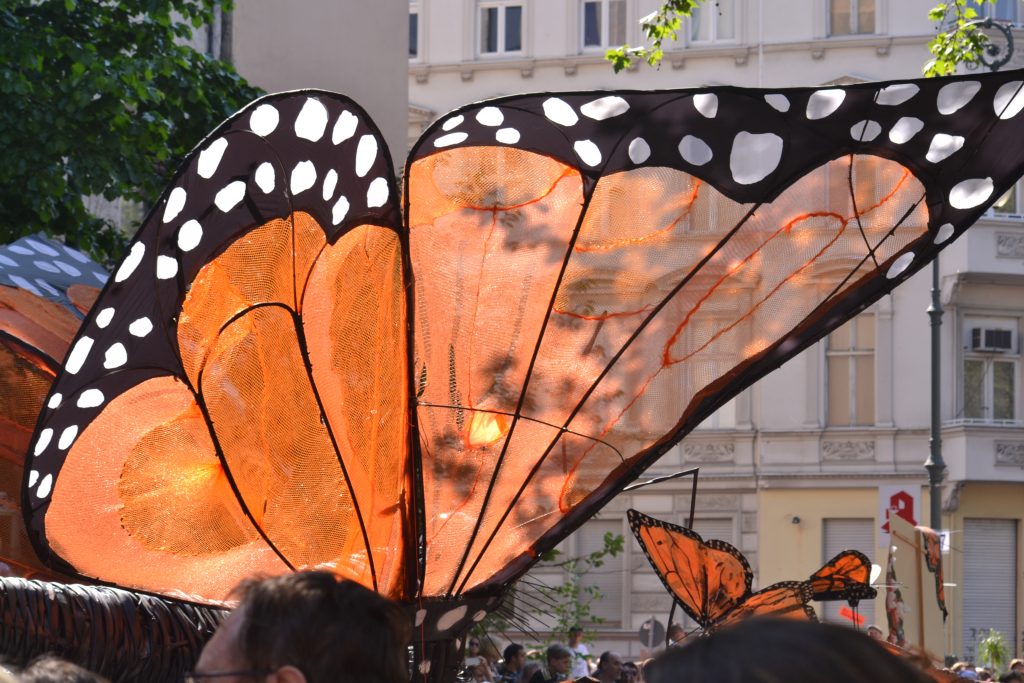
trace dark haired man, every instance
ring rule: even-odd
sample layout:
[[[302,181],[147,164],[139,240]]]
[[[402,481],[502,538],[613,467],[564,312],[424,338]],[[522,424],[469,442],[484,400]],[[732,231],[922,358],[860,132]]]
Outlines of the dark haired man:
[[[498,683],[519,683],[521,673],[526,662],[527,654],[525,649],[521,644],[511,643],[503,650],[503,662],[498,668]]]
[[[329,572],[316,571],[298,573],[244,583],[240,588],[241,602],[218,629],[202,651],[194,673],[185,679],[189,682],[234,683],[255,681],[265,683],[407,683],[406,649],[410,631],[407,617],[399,606],[354,582],[341,580]]]

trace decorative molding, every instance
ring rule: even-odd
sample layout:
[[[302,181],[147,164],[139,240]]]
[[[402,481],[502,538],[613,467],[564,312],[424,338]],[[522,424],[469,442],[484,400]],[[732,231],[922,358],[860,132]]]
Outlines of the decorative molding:
[[[824,58],[825,52],[824,47],[812,47],[810,51],[811,56],[813,60],[820,60]]]
[[[736,66],[744,66],[748,63],[750,52],[750,48],[745,48],[747,49],[734,53],[734,61]]]
[[[422,70],[414,70],[413,73],[415,77],[416,83],[421,85],[426,84],[429,80],[429,69],[424,69]]]
[[[1024,468],[1024,441],[995,441],[995,466],[1007,466]]]
[[[998,232],[996,236],[996,256],[1000,258],[1005,258],[1024,259],[1024,234]]]
[[[883,45],[877,45],[875,49],[876,55],[880,57],[885,57],[889,55],[891,49],[892,41],[891,39]]]
[[[875,442],[871,440],[852,441],[854,440],[836,441],[822,441],[821,451],[823,461],[866,461],[875,459]]]
[[[719,494],[717,495],[698,495],[696,499],[696,511],[701,512],[712,510],[738,510],[740,507],[740,501],[739,496],[727,494]]]
[[[730,462],[734,461],[735,445],[731,442],[684,442],[683,447],[684,458],[686,462],[707,462],[711,463],[722,462]]]
[[[473,80],[474,76],[474,71],[471,69],[464,69],[460,71],[461,80],[464,82],[469,82]]]
[[[686,64],[686,59],[684,56],[677,54],[673,54],[670,59],[671,68],[675,70],[680,70],[685,68]]]
[[[578,71],[578,63],[574,62],[569,62],[564,64],[563,68],[565,76],[575,76]]]

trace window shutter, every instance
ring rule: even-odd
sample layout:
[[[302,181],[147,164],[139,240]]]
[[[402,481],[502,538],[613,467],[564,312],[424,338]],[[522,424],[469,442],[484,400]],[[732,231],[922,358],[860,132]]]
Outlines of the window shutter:
[[[594,568],[581,576],[582,587],[596,587],[604,596],[590,604],[592,614],[605,620],[605,625],[621,625],[623,612],[624,552],[614,557],[605,555],[602,566]],[[578,556],[583,557],[604,548],[604,533],[622,534],[623,529],[621,520],[594,520],[585,524],[576,532]]]
[[[844,550],[850,549],[861,551],[876,563],[874,522],[872,518],[835,518],[823,520],[823,542],[822,563],[827,562]],[[848,619],[840,616],[839,611],[848,605],[845,601],[815,602],[814,607],[822,621],[849,626],[853,623]],[[858,603],[857,612],[865,618],[862,628],[874,623],[874,601],[865,600]],[[808,575],[817,569],[816,566]]]
[[[963,658],[973,661],[977,659],[977,642],[986,635],[989,629],[994,629],[1002,634],[1011,653],[1019,652],[1016,619],[1017,591],[1017,520],[966,518],[963,529],[963,576],[959,584],[962,588],[963,638]]]

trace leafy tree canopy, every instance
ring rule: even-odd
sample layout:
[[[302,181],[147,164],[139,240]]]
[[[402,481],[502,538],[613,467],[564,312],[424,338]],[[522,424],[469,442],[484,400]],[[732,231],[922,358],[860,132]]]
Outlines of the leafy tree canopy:
[[[259,94],[228,65],[187,45],[193,29],[211,23],[219,0],[0,0],[0,144],[5,160],[0,166],[0,243],[41,230],[87,250],[100,259],[110,260],[119,256],[124,239],[112,226],[89,212],[83,200],[87,195],[129,199],[151,206],[186,152],[217,124]]]
[[[927,45],[933,57],[925,66],[922,73],[927,76],[949,75],[954,72],[958,64],[978,65],[989,40],[977,21],[981,7],[987,3],[995,4],[995,0],[951,0],[940,3],[929,11],[928,17],[936,23],[936,35]],[[641,28],[648,44],[640,47],[623,46],[609,50],[606,54],[606,59],[611,62],[615,73],[631,66],[635,60],[642,60],[655,67],[659,66],[664,54],[664,42],[675,41],[682,24],[682,18],[690,15],[702,3],[714,6],[715,0],[667,0],[657,11],[641,19]]]

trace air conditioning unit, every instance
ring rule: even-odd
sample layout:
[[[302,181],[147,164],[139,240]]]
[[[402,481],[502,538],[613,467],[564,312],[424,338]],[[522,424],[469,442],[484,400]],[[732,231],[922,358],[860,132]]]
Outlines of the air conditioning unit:
[[[1011,330],[994,328],[976,328],[971,329],[971,350],[989,352],[996,352],[1000,353],[1012,351],[1013,335]]]

